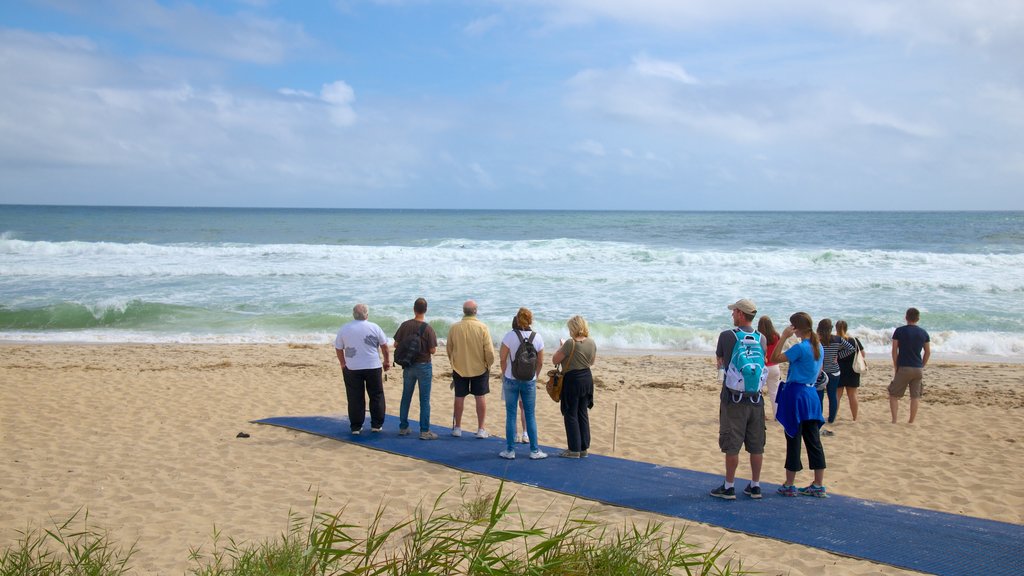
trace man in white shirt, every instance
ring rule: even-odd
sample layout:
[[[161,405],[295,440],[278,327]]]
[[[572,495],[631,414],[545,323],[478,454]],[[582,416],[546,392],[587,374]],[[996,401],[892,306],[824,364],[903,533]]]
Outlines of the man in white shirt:
[[[390,369],[388,338],[377,324],[368,321],[368,307],[361,303],[353,307],[353,321],[346,324],[339,329],[335,342],[336,354],[342,369],[346,391],[350,426],[353,435],[360,435],[365,418],[367,394],[369,398],[372,432],[381,432],[386,410],[383,383],[383,372]]]

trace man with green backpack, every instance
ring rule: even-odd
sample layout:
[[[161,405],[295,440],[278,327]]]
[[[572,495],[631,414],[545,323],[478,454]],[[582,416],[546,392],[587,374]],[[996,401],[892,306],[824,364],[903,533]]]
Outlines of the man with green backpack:
[[[709,493],[714,497],[729,500],[736,500],[735,477],[739,462],[739,451],[743,446],[750,455],[751,481],[743,492],[752,498],[759,500],[762,496],[759,480],[762,465],[766,434],[764,403],[762,393],[767,377],[765,365],[766,346],[765,339],[751,326],[758,309],[750,299],[741,299],[727,307],[732,313],[733,329],[723,331],[719,337],[716,349],[716,362],[722,382],[720,397],[720,417],[719,446],[725,457],[726,472],[724,484]]]

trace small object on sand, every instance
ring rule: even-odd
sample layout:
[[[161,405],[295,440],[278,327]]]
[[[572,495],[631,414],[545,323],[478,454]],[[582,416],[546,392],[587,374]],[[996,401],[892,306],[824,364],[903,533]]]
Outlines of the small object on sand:
[[[236,438],[249,438],[250,436],[251,435],[245,432],[239,432],[236,436]]]

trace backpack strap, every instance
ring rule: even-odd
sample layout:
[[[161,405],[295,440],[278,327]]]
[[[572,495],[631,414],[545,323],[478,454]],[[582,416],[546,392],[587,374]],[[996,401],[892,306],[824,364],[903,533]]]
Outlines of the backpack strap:
[[[763,398],[763,393],[752,394],[726,389],[732,402],[736,404],[742,403],[746,400],[748,403],[756,405],[762,402]]]
[[[418,336],[422,338],[423,334],[425,333],[425,329],[427,325],[426,321],[422,322],[421,323],[418,330]]]
[[[514,328],[513,330],[517,336],[520,342],[520,345],[525,344],[526,341],[522,335],[522,334],[518,328]]]
[[[756,330],[750,331],[752,332],[747,332],[739,328],[734,328],[733,331],[737,346],[741,341],[742,339],[749,336],[753,338],[756,342],[760,343],[760,338],[761,334]]]

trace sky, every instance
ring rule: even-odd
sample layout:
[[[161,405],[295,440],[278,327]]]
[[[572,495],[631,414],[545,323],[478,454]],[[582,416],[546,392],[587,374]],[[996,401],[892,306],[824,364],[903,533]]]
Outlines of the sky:
[[[1019,0],[500,0],[168,1],[140,0],[10,0],[0,4],[0,204],[382,208],[726,210],[1022,210],[1024,204],[1024,3]]]

